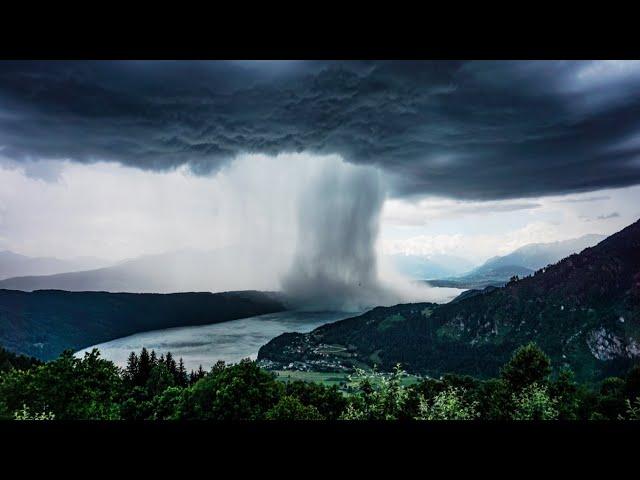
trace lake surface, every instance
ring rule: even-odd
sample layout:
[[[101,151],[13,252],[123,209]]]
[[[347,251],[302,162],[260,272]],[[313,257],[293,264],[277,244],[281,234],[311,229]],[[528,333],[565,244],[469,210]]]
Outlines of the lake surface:
[[[79,351],[75,355],[81,355],[95,347],[100,350],[102,357],[112,361],[120,366],[124,366],[131,351],[139,352],[144,347],[155,350],[158,355],[170,351],[176,360],[182,356],[187,370],[197,369],[201,364],[206,371],[218,360],[235,363],[244,358],[256,359],[259,348],[273,338],[285,332],[297,332],[306,333],[321,325],[359,315],[352,312],[308,312],[286,311],[208,325],[200,326],[171,328],[140,333],[96,345]]]
[[[80,356],[94,348],[98,348],[103,358],[110,360],[119,366],[125,366],[130,352],[139,353],[142,348],[153,349],[159,355],[170,351],[176,360],[182,357],[187,370],[197,369],[201,365],[206,371],[219,360],[234,364],[244,358],[256,359],[259,348],[275,337],[286,332],[306,333],[322,325],[344,319],[357,316],[359,312],[314,312],[286,311],[208,325],[165,329],[151,331],[120,338],[81,350],[75,354]],[[438,288],[447,302],[465,290],[451,288]]]

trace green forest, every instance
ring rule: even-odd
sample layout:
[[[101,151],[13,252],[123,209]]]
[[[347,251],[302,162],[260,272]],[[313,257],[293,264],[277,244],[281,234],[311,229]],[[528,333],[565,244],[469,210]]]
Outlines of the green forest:
[[[577,383],[569,369],[554,370],[548,356],[533,342],[517,349],[502,367],[498,377],[482,380],[463,375],[449,374],[437,379],[425,377],[409,384],[404,381],[407,375],[399,365],[390,373],[356,370],[349,385],[340,386],[301,381],[284,381],[249,359],[229,365],[219,361],[206,372],[203,368],[188,373],[181,359],[177,360],[169,353],[160,356],[144,349],[138,354],[132,352],[124,369],[102,358],[96,348],[79,359],[67,350],[56,359],[45,363],[0,349],[0,418],[7,420],[377,420],[640,420],[640,365],[633,366],[624,377],[609,377],[596,384]]]

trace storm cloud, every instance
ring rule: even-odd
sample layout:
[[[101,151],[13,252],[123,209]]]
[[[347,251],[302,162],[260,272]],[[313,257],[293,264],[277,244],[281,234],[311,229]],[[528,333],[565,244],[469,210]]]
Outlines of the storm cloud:
[[[31,163],[43,159],[67,159],[79,162],[113,161],[148,170],[169,170],[185,164],[198,174],[214,173],[241,153],[279,154],[303,151],[314,154],[338,154],[351,163],[375,165],[388,173],[392,196],[401,197],[426,194],[480,200],[544,196],[640,184],[640,66],[635,62],[285,62],[64,62],[0,62],[0,155],[10,161]]]

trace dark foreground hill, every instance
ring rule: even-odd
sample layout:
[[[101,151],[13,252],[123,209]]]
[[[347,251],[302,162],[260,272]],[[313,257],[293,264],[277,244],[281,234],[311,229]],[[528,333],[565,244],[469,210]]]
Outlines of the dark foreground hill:
[[[398,362],[411,372],[438,376],[449,371],[487,377],[495,374],[516,347],[532,340],[538,343],[551,357],[555,366],[569,365],[580,379],[589,380],[624,372],[629,365],[640,360],[640,221],[592,247],[573,255],[526,278],[510,282],[506,286],[474,294],[445,305],[413,304],[374,309],[361,316],[323,326],[307,334],[285,334],[271,341],[260,350],[258,357],[267,365],[305,369],[348,369],[356,365],[377,365],[388,371]]]
[[[0,290],[0,345],[14,352],[31,355],[44,360],[55,358],[65,349],[77,350],[92,345],[135,333],[157,329],[215,323],[285,310],[284,306],[277,294],[268,292],[247,291],[216,293],[139,294],[127,293],[85,292],[71,292],[56,290],[41,290],[30,292]]]

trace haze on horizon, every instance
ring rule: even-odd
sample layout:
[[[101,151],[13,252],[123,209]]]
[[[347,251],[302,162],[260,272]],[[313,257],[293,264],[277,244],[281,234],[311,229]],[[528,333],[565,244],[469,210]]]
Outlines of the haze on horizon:
[[[640,64],[636,62],[535,62],[0,62],[0,248],[31,256],[77,257],[92,256],[111,261],[184,249],[211,250],[228,248],[230,268],[224,269],[276,288],[285,287],[311,303],[338,296],[377,298],[431,299],[428,287],[418,291],[389,268],[385,254],[454,255],[478,264],[527,244],[563,240],[590,234],[611,234],[640,218],[640,95]]]

